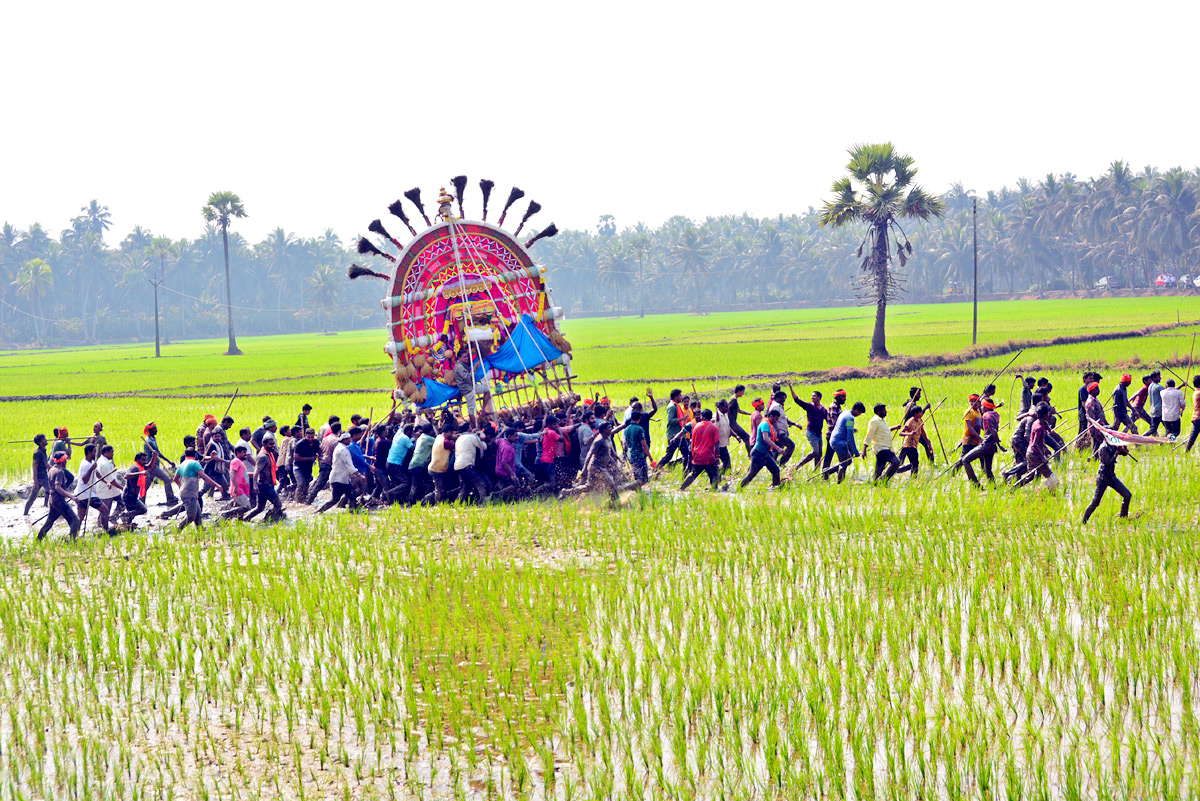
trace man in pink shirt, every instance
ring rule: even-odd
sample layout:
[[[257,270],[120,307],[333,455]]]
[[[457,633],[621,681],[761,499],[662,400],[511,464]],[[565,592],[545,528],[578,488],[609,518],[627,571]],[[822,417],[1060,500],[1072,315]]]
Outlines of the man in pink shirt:
[[[555,484],[555,472],[554,467],[556,454],[562,438],[557,429],[557,419],[551,415],[546,418],[542,433],[541,450],[538,466],[539,476],[543,482],[552,486]]]
[[[717,450],[720,434],[718,428],[712,421],[713,415],[711,410],[705,409],[701,414],[701,420],[693,427],[691,446],[691,463],[680,489],[685,490],[703,471],[708,477],[713,489],[717,489],[720,473],[717,466],[718,456]]]
[[[230,491],[232,495],[232,506],[222,513],[223,517],[231,518],[235,517],[239,518],[251,508],[249,478],[245,459],[248,453],[246,446],[238,445],[235,449],[235,457],[230,462],[229,468],[230,474]]]

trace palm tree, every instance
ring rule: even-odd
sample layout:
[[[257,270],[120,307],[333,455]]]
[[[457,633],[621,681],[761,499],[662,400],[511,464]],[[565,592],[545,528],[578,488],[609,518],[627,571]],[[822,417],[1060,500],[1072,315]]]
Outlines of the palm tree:
[[[232,218],[245,218],[247,215],[240,199],[235,193],[224,191],[212,193],[202,211],[205,220],[210,223],[215,222],[221,229],[224,258],[228,336],[228,349],[225,355],[243,355],[236,343],[232,315],[231,287],[229,261],[228,228]]]
[[[631,285],[630,266],[625,255],[624,250],[619,240],[609,239],[603,244],[599,255],[600,277],[614,292],[614,306],[618,319],[620,315],[620,287]]]
[[[317,300],[318,316],[318,324],[322,329],[323,333],[327,333],[323,314],[326,308],[332,305],[339,297],[344,285],[343,276],[336,271],[330,265],[322,264],[316,267],[306,282],[314,291],[314,296]]]
[[[25,262],[17,273],[13,284],[17,289],[18,294],[23,295],[32,302],[34,310],[34,317],[35,339],[40,342],[42,338],[41,331],[42,311],[41,300],[53,287],[54,279],[51,267],[43,259],[35,258]]]
[[[832,184],[834,198],[825,204],[820,217],[821,225],[842,226],[850,223],[867,222],[868,230],[857,254],[867,251],[860,268],[866,273],[863,283],[876,307],[875,324],[870,350],[870,359],[887,359],[890,355],[886,347],[886,309],[888,301],[896,296],[900,289],[892,268],[891,236],[896,236],[896,254],[901,269],[905,266],[912,247],[899,223],[903,219],[926,220],[944,215],[944,206],[941,200],[913,183],[916,171],[912,157],[897,153],[891,143],[857,145],[849,150],[848,175]]]
[[[108,207],[100,204],[98,200],[92,199],[87,206],[81,207],[81,215],[75,219],[82,223],[85,230],[103,238],[104,233],[111,227],[111,214]]]
[[[681,230],[672,249],[673,263],[683,276],[685,286],[690,281],[693,287],[694,313],[700,313],[700,289],[709,268],[710,243],[690,221]]]
[[[652,249],[651,239],[645,231],[645,226],[639,222],[635,234],[628,244],[629,251],[637,256],[638,268],[638,282],[640,286],[641,302],[639,317],[645,318],[645,302],[646,296],[644,268],[645,257]]]

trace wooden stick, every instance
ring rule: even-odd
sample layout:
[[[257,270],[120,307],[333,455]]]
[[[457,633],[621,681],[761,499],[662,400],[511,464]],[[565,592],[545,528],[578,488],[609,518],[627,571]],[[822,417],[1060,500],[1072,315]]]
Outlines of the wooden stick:
[[[948,457],[937,425],[933,410],[931,410],[929,415],[930,419],[933,424],[935,432],[939,442],[939,446],[943,454],[944,461],[948,461]],[[919,383],[921,387],[922,396],[926,396],[926,391],[923,384],[923,378],[918,376]]]
[[[1192,376],[1193,357],[1194,353],[1196,338],[1195,332],[1193,335],[1191,348],[1189,352],[1188,368],[1187,373],[1189,377]],[[1187,380],[1185,380],[1185,387],[1187,384]]]
[[[1022,348],[992,379],[985,383],[985,387],[989,384],[994,383],[996,379],[1000,377],[1006,369],[1023,354],[1025,348]]]
[[[1084,432],[1080,432],[1071,442],[1066,443],[1060,448],[1052,452],[1045,463],[1048,465],[1052,459],[1060,453],[1074,444],[1085,434],[1090,433],[1090,428],[1085,428]],[[1036,469],[1030,470],[1014,483],[1019,484],[1028,476],[1036,472]]]
[[[1161,361],[1159,361],[1158,364],[1169,372],[1175,377],[1183,381],[1185,386],[1189,383],[1184,379],[1177,373],[1171,369],[1168,365]]]
[[[239,390],[240,392],[240,387],[235,387],[235,392],[232,397],[226,409],[222,419],[228,416],[231,409],[234,401],[238,395]]]

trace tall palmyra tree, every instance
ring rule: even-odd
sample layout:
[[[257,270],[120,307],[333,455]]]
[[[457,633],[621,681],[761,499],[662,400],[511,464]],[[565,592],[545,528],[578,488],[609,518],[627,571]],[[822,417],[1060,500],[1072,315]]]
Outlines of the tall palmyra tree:
[[[870,359],[886,359],[890,355],[886,346],[886,308],[904,289],[894,266],[893,257],[903,269],[913,249],[899,222],[905,219],[923,220],[944,215],[944,206],[941,200],[912,182],[917,172],[912,157],[898,153],[891,143],[854,145],[849,151],[848,175],[835,182],[832,188],[835,197],[824,205],[820,218],[821,225],[840,226],[851,223],[865,222],[868,226],[866,234],[856,253],[861,258],[860,299],[877,307],[870,351]]]

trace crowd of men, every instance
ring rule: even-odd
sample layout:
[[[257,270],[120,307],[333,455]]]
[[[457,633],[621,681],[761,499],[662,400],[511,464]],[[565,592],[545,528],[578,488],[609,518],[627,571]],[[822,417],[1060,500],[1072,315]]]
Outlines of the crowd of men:
[[[811,463],[812,476],[843,482],[855,459],[873,457],[873,481],[889,481],[899,473],[919,474],[922,461],[936,463],[928,426],[937,411],[915,386],[892,424],[886,404],[874,404],[860,447],[855,422],[868,411],[863,401],[849,402],[845,389],[836,390],[827,406],[819,390],[802,399],[791,386],[774,385],[768,399],[746,400],[746,386],[738,385],[731,396],[703,409],[700,399],[675,388],[661,407],[649,388],[618,414],[608,399],[566,394],[513,409],[452,411],[392,410],[379,423],[355,414],[346,423],[334,414],[314,429],[306,403],[293,424],[279,425],[269,414],[255,427],[237,427],[234,418],[206,415],[194,434],[185,435],[177,461],[160,448],[158,426],[152,421],[143,427],[143,447],[123,469],[97,421],[89,437],[74,440],[66,427],[55,428],[52,445],[42,433],[34,437],[33,485],[24,514],[43,496],[48,510],[37,533],[40,540],[60,518],[76,536],[91,509],[97,512],[97,533],[114,533],[148,511],[145,494],[156,481],[165,485],[164,519],[182,515],[180,526],[201,525],[206,495],[225,503],[215,514],[243,520],[284,518],[285,499],[324,512],[331,508],[461,501],[481,504],[529,497],[603,492],[615,501],[619,491],[641,485],[675,465],[682,467],[681,491],[703,474],[714,489],[731,489],[731,442],[746,450],[750,467],[737,485],[744,488],[764,469],[776,488],[798,445],[792,429],[803,429],[807,452],[794,464],[793,476]],[[1139,433],[1139,423],[1147,423],[1149,436],[1178,437],[1189,405],[1181,386],[1156,371],[1143,377],[1140,389],[1130,395],[1132,377],[1124,374],[1106,401],[1101,401],[1100,374],[1086,372],[1076,398],[1077,436],[1069,443],[1058,430],[1065,418],[1052,399],[1053,386],[1046,378],[1022,377],[1022,395],[1009,442],[1014,462],[1000,476],[1019,487],[1041,478],[1053,480],[1052,463],[1071,445],[1090,451],[1099,465],[1094,498],[1083,516],[1086,523],[1109,488],[1123,497],[1121,516],[1128,515],[1131,493],[1116,476],[1117,458],[1128,450],[1105,432]],[[962,471],[973,484],[981,485],[976,467],[993,483],[1002,427],[994,383],[968,398],[949,472]],[[1192,379],[1190,452],[1200,433],[1200,375]],[[651,452],[651,425],[660,414],[665,422],[665,452],[657,462]],[[799,410],[796,422],[788,417],[788,394]],[[83,455],[73,473],[70,461],[79,448]]]

